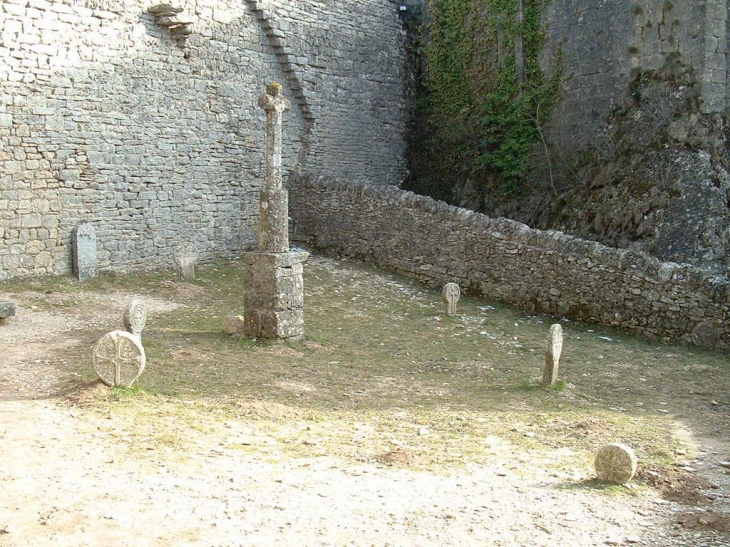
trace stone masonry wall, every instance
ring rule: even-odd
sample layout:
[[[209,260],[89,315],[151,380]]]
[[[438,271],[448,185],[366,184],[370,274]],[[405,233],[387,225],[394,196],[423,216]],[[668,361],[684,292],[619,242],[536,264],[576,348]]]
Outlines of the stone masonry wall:
[[[565,79],[561,88],[561,102],[554,111],[550,132],[553,141],[564,149],[582,148],[594,140],[612,109],[627,95],[629,83],[637,71],[659,70],[670,58],[693,68],[701,89],[701,111],[709,113],[728,111],[727,92],[727,32],[728,0],[703,0],[683,1],[649,0],[638,2],[631,0],[553,0],[546,5],[543,19],[547,33],[542,63],[550,71],[559,61],[563,68]]]
[[[342,179],[400,185],[405,171],[405,72],[406,64],[404,45],[405,35],[397,11],[398,5],[388,0],[350,0],[346,1],[316,0],[305,2],[258,0],[257,2],[281,30],[277,42],[293,53],[291,61],[301,83],[308,107],[316,122],[312,127],[311,142],[307,148],[302,172],[334,175]],[[389,20],[383,16],[389,9],[392,16]]]
[[[171,265],[174,247],[185,240],[195,243],[204,259],[234,255],[254,245],[258,218],[258,193],[264,172],[264,114],[255,102],[270,80],[285,83],[284,93],[297,105],[284,118],[284,167],[310,173],[390,182],[402,163],[404,98],[399,84],[403,36],[395,5],[385,0],[372,1],[343,0],[339,3],[267,1],[268,13],[256,12],[257,2],[240,0],[179,0],[180,19],[192,22],[193,33],[182,46],[146,12],[153,3],[139,0],[3,0],[0,11],[0,278],[70,271],[72,231],[79,223],[90,222],[96,227],[100,269],[147,268]],[[380,55],[394,56],[386,67],[377,64]],[[275,35],[295,36],[284,48]],[[385,125],[378,105],[390,105]],[[332,148],[332,162],[325,154]]]
[[[667,342],[730,348],[730,279],[712,276],[690,266],[661,262],[640,253],[610,248],[558,232],[534,230],[520,223],[505,219],[495,219],[390,187],[350,184],[311,178],[299,178],[291,183],[291,213],[294,220],[296,236],[326,251],[367,260],[414,276],[434,286],[454,281],[469,292],[514,305],[527,311],[565,316],[615,327]]]

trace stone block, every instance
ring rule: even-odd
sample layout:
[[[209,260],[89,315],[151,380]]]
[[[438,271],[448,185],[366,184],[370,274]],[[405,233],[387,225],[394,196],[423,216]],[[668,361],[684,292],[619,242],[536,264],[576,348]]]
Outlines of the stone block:
[[[244,332],[246,336],[267,339],[298,339],[304,335],[303,309],[303,262],[309,257],[307,252],[269,253],[257,252],[244,254]]]
[[[275,311],[267,310],[252,310],[244,311],[244,334],[248,337],[270,340],[274,340],[278,339],[294,341],[299,340],[304,337],[304,316],[303,309],[296,310]]]

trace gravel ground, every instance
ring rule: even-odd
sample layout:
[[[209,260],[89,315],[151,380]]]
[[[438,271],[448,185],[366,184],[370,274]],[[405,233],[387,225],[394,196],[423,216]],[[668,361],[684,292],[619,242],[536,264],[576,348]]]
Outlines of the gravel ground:
[[[591,470],[578,470],[571,475],[551,472],[525,454],[513,454],[507,448],[484,465],[433,473],[385,463],[357,465],[314,452],[310,457],[292,458],[279,453],[275,441],[254,423],[234,419],[222,425],[225,432],[189,430],[185,447],[145,445],[138,438],[125,436],[131,425],[93,402],[106,394],[104,386],[87,385],[63,395],[73,381],[64,367],[64,352],[77,347],[76,329],[108,324],[110,316],[119,316],[132,294],[95,295],[89,305],[97,311],[82,322],[68,314],[31,308],[38,294],[12,294],[19,307],[19,315],[0,328],[0,546],[238,546],[438,546],[453,545],[535,547],[629,545],[664,547],[730,547],[729,469],[719,464],[730,459],[726,445],[695,440],[701,448],[699,459],[688,461],[677,477],[694,477],[672,501],[660,485],[604,491],[590,486]],[[181,303],[152,300],[151,309],[172,309]],[[225,449],[235,437],[245,449]]]

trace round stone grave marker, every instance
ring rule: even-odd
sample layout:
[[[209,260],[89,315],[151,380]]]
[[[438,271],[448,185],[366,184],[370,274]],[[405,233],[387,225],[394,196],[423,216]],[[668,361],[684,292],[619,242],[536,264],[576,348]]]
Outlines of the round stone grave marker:
[[[125,311],[123,321],[126,330],[132,334],[137,336],[141,336],[141,333],[146,323],[147,315],[147,308],[143,301],[134,298],[130,303]]]
[[[706,322],[702,322],[695,326],[692,333],[693,344],[704,347],[711,347],[715,345],[719,338],[719,331],[712,323]]]
[[[632,479],[636,472],[637,466],[637,459],[633,450],[629,447],[620,443],[611,443],[601,448],[597,453],[594,464],[598,479],[602,481],[617,484],[626,484]]]
[[[113,387],[130,387],[143,371],[146,364],[146,357],[144,349],[137,336],[121,330],[110,332],[101,337],[92,350],[92,362],[94,369],[101,380],[106,384]]]

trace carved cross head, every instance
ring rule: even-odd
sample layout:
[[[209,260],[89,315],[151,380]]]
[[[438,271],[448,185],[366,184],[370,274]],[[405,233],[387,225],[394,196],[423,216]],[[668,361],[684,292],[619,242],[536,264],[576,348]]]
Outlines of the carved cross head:
[[[290,106],[290,101],[284,98],[281,84],[275,82],[267,85],[266,94],[259,97],[258,102],[259,106],[268,112],[276,112],[280,113],[289,110]]]

